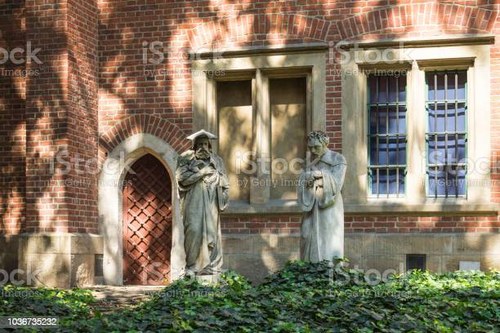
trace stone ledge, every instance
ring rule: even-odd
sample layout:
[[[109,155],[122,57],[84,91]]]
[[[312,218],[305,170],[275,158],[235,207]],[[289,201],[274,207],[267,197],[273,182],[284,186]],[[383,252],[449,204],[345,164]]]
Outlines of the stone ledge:
[[[251,204],[247,202],[241,201],[231,201],[228,207],[223,214],[225,216],[233,215],[256,214],[301,214],[302,212],[300,208],[295,200],[270,200],[264,204]]]
[[[313,43],[287,44],[243,47],[227,49],[215,49],[207,50],[206,48],[201,52],[190,51],[190,56],[196,59],[210,59],[216,57],[222,58],[229,57],[238,57],[267,54],[275,54],[298,53],[305,52],[310,53],[327,51],[329,47],[327,43],[319,42],[314,42]]]
[[[485,35],[469,34],[460,35],[442,36],[431,38],[401,38],[391,39],[369,40],[355,40],[343,43],[341,47],[343,49],[350,49],[356,47],[360,49],[392,47],[399,47],[402,45],[406,48],[413,47],[452,46],[475,45],[490,45],[495,43],[495,35],[483,34]]]
[[[103,240],[101,235],[94,234],[72,233],[26,233],[19,235],[19,242],[23,252],[28,253],[60,253],[83,254],[103,254]]]
[[[465,201],[458,201],[454,203],[446,202],[438,202],[434,201],[426,203],[412,204],[401,202],[375,201],[361,204],[344,203],[344,211],[346,216],[353,215],[371,215],[375,214],[384,215],[389,215],[396,213],[406,215],[427,215],[432,214],[461,215],[465,214],[482,215],[498,215],[500,208],[500,204],[492,203],[468,203]],[[292,214],[290,215],[302,214],[302,211],[295,201],[271,200],[266,204],[251,204],[239,201],[235,202],[230,202],[229,206],[223,214],[223,216],[231,216],[261,214]]]

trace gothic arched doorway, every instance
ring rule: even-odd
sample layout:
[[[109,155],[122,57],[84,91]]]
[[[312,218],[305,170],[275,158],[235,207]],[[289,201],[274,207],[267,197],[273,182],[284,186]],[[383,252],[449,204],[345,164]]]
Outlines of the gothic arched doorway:
[[[172,186],[170,177],[162,163],[151,154],[147,154],[136,161],[131,167],[131,171],[126,175],[123,190],[123,284],[162,285],[170,282],[170,256],[172,244]]]

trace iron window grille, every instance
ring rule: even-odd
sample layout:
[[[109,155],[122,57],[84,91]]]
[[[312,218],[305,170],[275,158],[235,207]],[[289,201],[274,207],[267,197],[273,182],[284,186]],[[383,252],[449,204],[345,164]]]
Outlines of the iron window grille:
[[[406,76],[394,76],[369,74],[368,79],[368,103],[367,107],[369,123],[368,127],[368,152],[369,156],[368,171],[370,195],[378,197],[400,197],[405,195],[405,182],[407,158],[407,127],[406,122],[407,106],[406,101],[407,89]]]
[[[465,197],[467,192],[466,176],[467,172],[467,89],[467,70],[455,70],[453,71],[439,71],[425,72],[426,81],[427,99],[426,103],[427,123],[426,139],[427,173],[426,181],[427,195],[435,198],[442,197]]]

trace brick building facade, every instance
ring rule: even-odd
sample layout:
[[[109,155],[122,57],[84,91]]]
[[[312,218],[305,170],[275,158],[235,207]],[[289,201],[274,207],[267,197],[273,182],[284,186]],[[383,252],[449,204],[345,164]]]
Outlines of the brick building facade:
[[[282,168],[295,157],[305,155],[304,134],[313,129],[324,130],[330,138],[330,148],[345,154],[349,167],[344,187],[346,252],[352,266],[378,270],[410,268],[414,258],[427,268],[436,271],[458,270],[460,261],[479,262],[481,270],[500,267],[498,204],[500,200],[498,157],[500,153],[500,19],[497,1],[241,1],[217,0],[172,2],[152,0],[27,0],[0,2],[0,245],[0,266],[7,270],[37,271],[37,282],[58,286],[129,283],[126,270],[138,270],[146,276],[148,267],[131,268],[124,257],[137,251],[136,259],[158,250],[169,253],[169,280],[179,275],[183,266],[182,231],[174,178],[177,155],[190,146],[185,137],[201,127],[219,134],[215,149],[226,159],[232,182],[232,204],[222,218],[225,265],[258,280],[287,261],[299,257],[300,213],[294,201],[294,174]],[[129,193],[152,189],[155,182],[172,184],[165,198],[163,214],[154,199],[124,195],[128,182],[140,182]],[[149,167],[140,160],[152,154],[167,172],[162,180],[151,170],[149,184],[126,177],[133,170]],[[168,223],[168,246],[163,248],[155,242],[155,223]],[[253,152],[242,169],[259,160],[270,173],[259,168],[242,173],[241,152]],[[150,224],[141,235],[141,218]]]

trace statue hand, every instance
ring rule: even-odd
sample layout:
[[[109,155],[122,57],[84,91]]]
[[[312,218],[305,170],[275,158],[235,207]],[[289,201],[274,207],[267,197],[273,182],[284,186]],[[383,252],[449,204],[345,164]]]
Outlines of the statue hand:
[[[321,172],[321,171],[316,170],[315,172],[314,170],[312,176],[316,179],[323,178],[323,176]]]
[[[201,170],[201,171],[203,175],[208,175],[206,176],[212,175],[216,172],[215,170],[209,167],[206,167]]]
[[[306,173],[306,181],[310,182],[314,182],[317,178],[320,178],[322,177],[321,172],[317,171],[310,171]],[[319,173],[319,177],[318,176]]]

